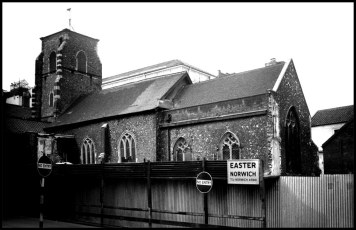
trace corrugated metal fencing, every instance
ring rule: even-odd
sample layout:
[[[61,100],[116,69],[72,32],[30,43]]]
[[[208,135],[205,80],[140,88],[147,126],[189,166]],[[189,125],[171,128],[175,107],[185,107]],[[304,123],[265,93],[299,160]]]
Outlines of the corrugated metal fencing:
[[[267,218],[267,227],[294,227],[337,228],[341,227],[350,228],[354,227],[354,174],[338,174],[336,175],[322,175],[319,177],[292,177],[282,176],[273,183],[269,183],[266,196]]]
[[[57,217],[65,215],[77,221],[91,222],[108,226],[137,227],[195,227],[190,223],[196,223],[198,227],[204,227],[204,201],[203,194],[198,191],[195,184],[195,179],[190,177],[180,178],[154,178],[149,182],[150,190],[147,189],[147,179],[143,177],[131,178],[125,174],[125,178],[106,173],[103,181],[99,176],[103,174],[88,173],[79,173],[81,176],[63,175],[48,179],[47,204],[48,213]],[[318,177],[304,177],[282,176],[278,178],[265,179],[266,199],[266,222],[268,228],[289,227],[321,228],[330,227],[354,227],[354,181],[353,174],[338,175],[322,175]],[[259,218],[263,216],[258,186],[252,185],[228,185],[226,179],[220,178],[215,180],[213,175],[214,184],[207,196],[208,224],[218,226],[243,227],[263,227],[262,222]],[[127,168],[125,172],[130,173],[131,169]],[[214,166],[216,171],[221,166]],[[138,167],[143,170],[143,165]]]

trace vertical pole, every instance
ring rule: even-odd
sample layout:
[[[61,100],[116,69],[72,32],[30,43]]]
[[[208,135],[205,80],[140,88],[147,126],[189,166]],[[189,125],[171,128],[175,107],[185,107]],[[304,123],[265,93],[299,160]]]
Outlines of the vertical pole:
[[[102,164],[102,172],[101,179],[100,196],[100,202],[101,206],[100,211],[101,212],[100,219],[100,223],[101,227],[103,227],[103,223],[104,207],[104,165],[102,162],[101,166]]]
[[[147,165],[147,199],[148,205],[147,203],[149,215],[149,228],[152,228],[152,205],[151,188],[151,183],[150,172],[151,168],[150,164],[150,160],[148,160]]]
[[[44,177],[41,177],[41,181],[40,196],[40,213],[39,224],[39,228],[43,228],[43,217],[44,201],[44,184],[45,180]]]
[[[171,147],[170,144],[171,146],[170,142],[171,144],[170,137],[171,139],[170,134],[170,130],[171,129],[167,128],[167,145],[168,149],[167,147],[168,157],[168,161],[174,160],[172,158],[171,160],[171,156],[170,147]]]
[[[204,200],[204,223],[207,224],[208,224],[208,196],[207,198],[208,194],[206,193],[203,194],[204,198],[203,196]],[[205,159],[206,161],[205,156],[202,161],[202,168],[204,172],[205,170]]]
[[[266,208],[265,193],[265,189],[264,176],[263,178],[264,171],[263,162],[264,161],[260,160],[260,165],[259,169],[260,173],[259,172],[260,184],[259,188],[260,192],[260,197],[262,204],[262,208],[263,226],[261,227],[266,228]]]
[[[105,157],[107,153],[108,147],[107,143],[108,137],[107,138],[108,132],[108,124],[105,124],[101,126],[101,140],[103,144],[103,149],[102,153],[104,154],[103,158],[101,160],[101,176],[100,195],[100,206],[101,204],[100,211],[101,215],[100,216],[100,223],[101,227],[103,227],[104,205],[104,169]]]

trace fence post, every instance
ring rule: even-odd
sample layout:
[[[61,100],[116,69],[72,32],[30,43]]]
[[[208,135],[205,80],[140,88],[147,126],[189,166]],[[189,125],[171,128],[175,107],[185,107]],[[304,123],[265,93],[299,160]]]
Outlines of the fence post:
[[[259,178],[260,176],[260,183],[259,187],[260,197],[262,204],[261,206],[262,208],[263,226],[261,227],[265,228],[267,227],[266,224],[266,206],[265,193],[266,193],[265,189],[264,176],[263,178],[264,173],[263,160],[260,160],[260,170],[259,168],[260,173]]]
[[[45,178],[43,177],[41,177],[41,181],[39,182],[41,182],[40,195],[40,215],[39,224],[39,228],[43,228],[43,218],[44,202],[44,186]]]
[[[103,222],[104,208],[104,165],[103,163],[101,164],[102,168],[101,178],[100,195],[100,205],[101,203],[100,212],[101,212],[100,219],[100,223],[101,227],[103,226]]]
[[[208,202],[207,195],[208,197],[207,193],[205,193],[203,194],[204,198],[204,223],[207,224],[208,224]],[[202,161],[202,170],[205,171],[205,159],[206,161],[205,156]]]
[[[150,170],[151,172],[150,160],[148,160],[146,169],[147,171],[147,199],[148,205],[147,203],[149,215],[149,228],[152,228],[152,204],[151,189],[151,185]]]

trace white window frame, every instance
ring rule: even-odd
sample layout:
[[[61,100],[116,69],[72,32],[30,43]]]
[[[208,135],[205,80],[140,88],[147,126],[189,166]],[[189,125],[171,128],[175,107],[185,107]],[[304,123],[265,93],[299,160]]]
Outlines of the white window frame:
[[[135,157],[134,162],[137,162],[137,143],[136,138],[134,134],[128,131],[124,131],[126,132],[123,132],[118,141],[118,145],[117,143],[118,149],[118,163],[121,163],[121,155],[126,159],[128,158],[126,146],[126,141],[129,143],[129,151],[131,158],[132,156],[132,141],[134,141]],[[123,143],[124,151],[122,155],[121,153],[121,143]],[[126,140],[124,141],[124,136]]]
[[[94,164],[98,163],[96,161],[97,156],[96,155],[96,150],[94,141],[91,138],[87,137],[83,140],[81,148],[81,164]],[[85,154],[85,163],[83,157]],[[94,159],[92,159],[93,157],[94,154]],[[84,147],[84,151],[83,153],[83,149]]]

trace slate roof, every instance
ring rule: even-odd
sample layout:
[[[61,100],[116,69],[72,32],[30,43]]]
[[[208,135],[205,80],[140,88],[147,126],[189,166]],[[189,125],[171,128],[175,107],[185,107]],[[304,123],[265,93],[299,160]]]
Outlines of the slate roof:
[[[5,126],[7,130],[13,133],[20,133],[31,132],[42,133],[45,131],[42,129],[46,127],[50,124],[48,123],[35,121],[31,120],[27,120],[16,118],[8,118],[6,119],[5,120]]]
[[[312,118],[311,120],[312,120],[311,126],[313,127],[318,126],[336,124],[341,123],[345,123],[352,119],[354,116],[354,105],[349,105],[351,106],[347,106],[332,108],[330,109],[318,110]]]
[[[14,117],[24,119],[30,119],[31,117],[31,108],[21,106],[17,105],[10,104],[6,104],[4,105],[5,115],[8,117]]]
[[[43,128],[47,126],[49,123],[31,120],[31,108],[19,106],[17,105],[8,104],[4,104],[4,115],[5,113],[4,121],[4,125],[6,130],[13,133],[35,132],[44,132]]]
[[[186,65],[194,68],[200,71],[213,76],[215,76],[207,72],[195,67],[191,65],[176,59],[177,60],[173,60],[157,64],[142,68],[130,71],[102,79],[103,83],[104,83],[111,80],[123,78],[127,76],[133,75],[155,71],[160,69],[172,67],[180,65]]]
[[[69,108],[54,122],[52,123],[50,127],[73,124],[86,121],[115,116],[134,113],[151,110],[159,107],[159,100],[163,98],[178,81],[183,78],[188,76],[186,72],[181,72],[154,79],[133,83],[102,90],[80,98]]]
[[[200,105],[222,101],[252,96],[267,93],[267,89],[272,89],[285,63],[286,62],[280,62],[279,64],[234,74],[220,78],[218,78],[190,85],[185,86],[179,96],[174,100],[174,108],[181,108]]]

